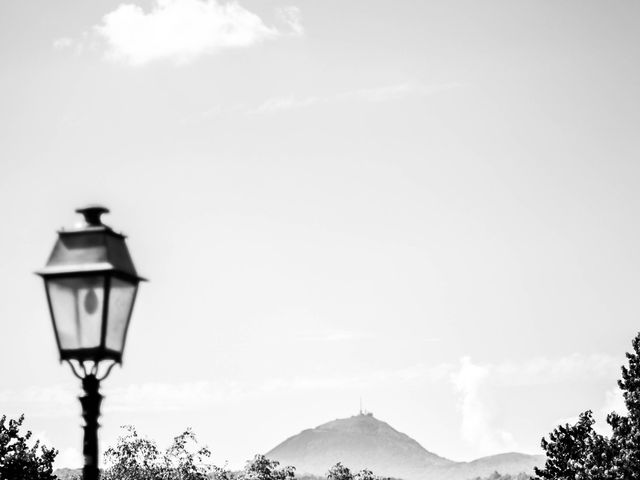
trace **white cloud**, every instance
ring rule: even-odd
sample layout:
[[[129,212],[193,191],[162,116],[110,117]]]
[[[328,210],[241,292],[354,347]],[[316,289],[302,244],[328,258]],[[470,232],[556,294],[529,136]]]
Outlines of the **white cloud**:
[[[94,47],[95,40],[99,39],[106,43],[106,57],[114,61],[136,66],[159,60],[168,60],[180,64],[188,63],[203,55],[215,53],[223,49],[248,47],[279,36],[301,35],[304,30],[300,20],[300,10],[293,6],[281,8],[275,11],[285,30],[266,25],[259,16],[245,8],[235,1],[225,2],[221,0],[154,0],[148,12],[136,4],[124,3],[105,15],[99,25],[94,26],[90,34],[84,34],[80,41],[65,37],[54,41],[54,48],[61,49],[75,47],[77,52],[87,45]]]
[[[209,53],[222,48],[249,46],[276,35],[277,31],[266,26],[259,17],[236,3],[221,4],[214,0],[157,0],[150,13],[145,13],[141,7],[130,4],[123,4],[103,18],[103,23],[96,27],[96,31],[108,42],[110,58],[136,65],[144,64],[154,60],[169,58],[182,63],[187,62],[204,53]]]
[[[476,448],[478,454],[484,455],[501,451],[517,449],[517,445],[511,433],[497,426],[500,413],[488,399],[488,395],[491,391],[504,386],[524,386],[528,387],[561,383],[571,380],[591,381],[597,378],[614,379],[619,371],[622,359],[608,355],[596,354],[573,354],[558,358],[538,357],[521,362],[507,361],[498,363],[476,364],[467,357],[462,358],[458,369],[450,375],[450,379],[458,395],[458,405],[461,415],[461,433],[464,439]],[[604,409],[620,411],[621,401],[618,392],[612,390],[606,394]],[[558,419],[557,424],[574,423],[579,419],[575,416]],[[603,418],[607,415],[601,414]]]
[[[490,375],[490,367],[473,364],[469,357],[463,357],[461,361],[459,370],[451,375],[451,380],[460,397],[458,405],[461,415],[461,432],[464,439],[475,446],[481,454],[485,455],[501,451],[516,450],[516,445],[513,436],[508,432],[494,426],[490,411],[480,395],[480,389]]]

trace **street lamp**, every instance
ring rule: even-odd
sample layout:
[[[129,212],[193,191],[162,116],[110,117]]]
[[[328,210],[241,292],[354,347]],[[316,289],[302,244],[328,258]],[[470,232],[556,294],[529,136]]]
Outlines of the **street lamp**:
[[[36,273],[44,279],[46,293],[61,362],[67,361],[76,377],[82,381],[84,396],[80,397],[85,424],[83,452],[84,456],[83,480],[97,480],[99,476],[97,431],[102,397],[99,392],[100,381],[106,378],[115,364],[121,364],[126,336],[139,282],[145,280],[137,274],[126,245],[124,235],[117,233],[101,222],[101,215],[110,211],[98,205],[75,210],[84,216],[84,224],[76,228],[59,231],[57,240],[46,266]]]

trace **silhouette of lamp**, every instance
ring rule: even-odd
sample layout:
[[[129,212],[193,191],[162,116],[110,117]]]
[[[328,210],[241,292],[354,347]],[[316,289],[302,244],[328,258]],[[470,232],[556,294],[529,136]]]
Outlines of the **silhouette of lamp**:
[[[44,280],[46,293],[61,362],[67,361],[75,376],[82,381],[84,396],[80,397],[85,424],[83,452],[84,456],[83,480],[97,480],[99,476],[98,457],[98,420],[102,398],[99,392],[100,382],[107,377],[114,365],[121,364],[126,337],[139,282],[145,280],[137,274],[125,242],[125,236],[112,230],[101,222],[101,215],[110,211],[98,205],[75,210],[84,216],[84,224],[72,229],[59,231],[56,243],[45,267],[37,272]]]

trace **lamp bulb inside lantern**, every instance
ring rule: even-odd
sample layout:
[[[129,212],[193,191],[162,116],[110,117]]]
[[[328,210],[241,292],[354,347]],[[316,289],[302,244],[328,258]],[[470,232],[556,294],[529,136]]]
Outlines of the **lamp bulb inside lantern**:
[[[96,293],[94,289],[90,289],[86,295],[84,301],[84,305],[85,311],[89,314],[95,313],[98,307],[98,299]]]

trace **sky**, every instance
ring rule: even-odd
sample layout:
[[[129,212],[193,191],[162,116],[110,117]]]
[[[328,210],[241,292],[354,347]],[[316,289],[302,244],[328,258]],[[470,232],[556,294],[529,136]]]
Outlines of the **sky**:
[[[104,222],[128,235],[128,245],[139,273],[151,280],[140,287],[122,364],[103,383],[102,449],[114,444],[126,424],[165,446],[188,426],[212,449],[214,462],[235,468],[301,430],[358,413],[360,397],[366,409],[438,454],[459,461],[507,451],[540,453],[540,439],[560,422],[573,421],[583,410],[592,409],[603,432],[606,412],[624,409],[615,383],[640,324],[640,28],[640,4],[634,1],[414,0],[106,0],[102,2],[6,0],[0,4],[0,292],[0,413],[26,416],[25,425],[48,444],[60,449],[57,466],[81,466],[80,385],[65,364],[60,365],[41,280],[32,273],[45,264],[59,229],[79,222],[73,209],[95,202],[111,209]]]

